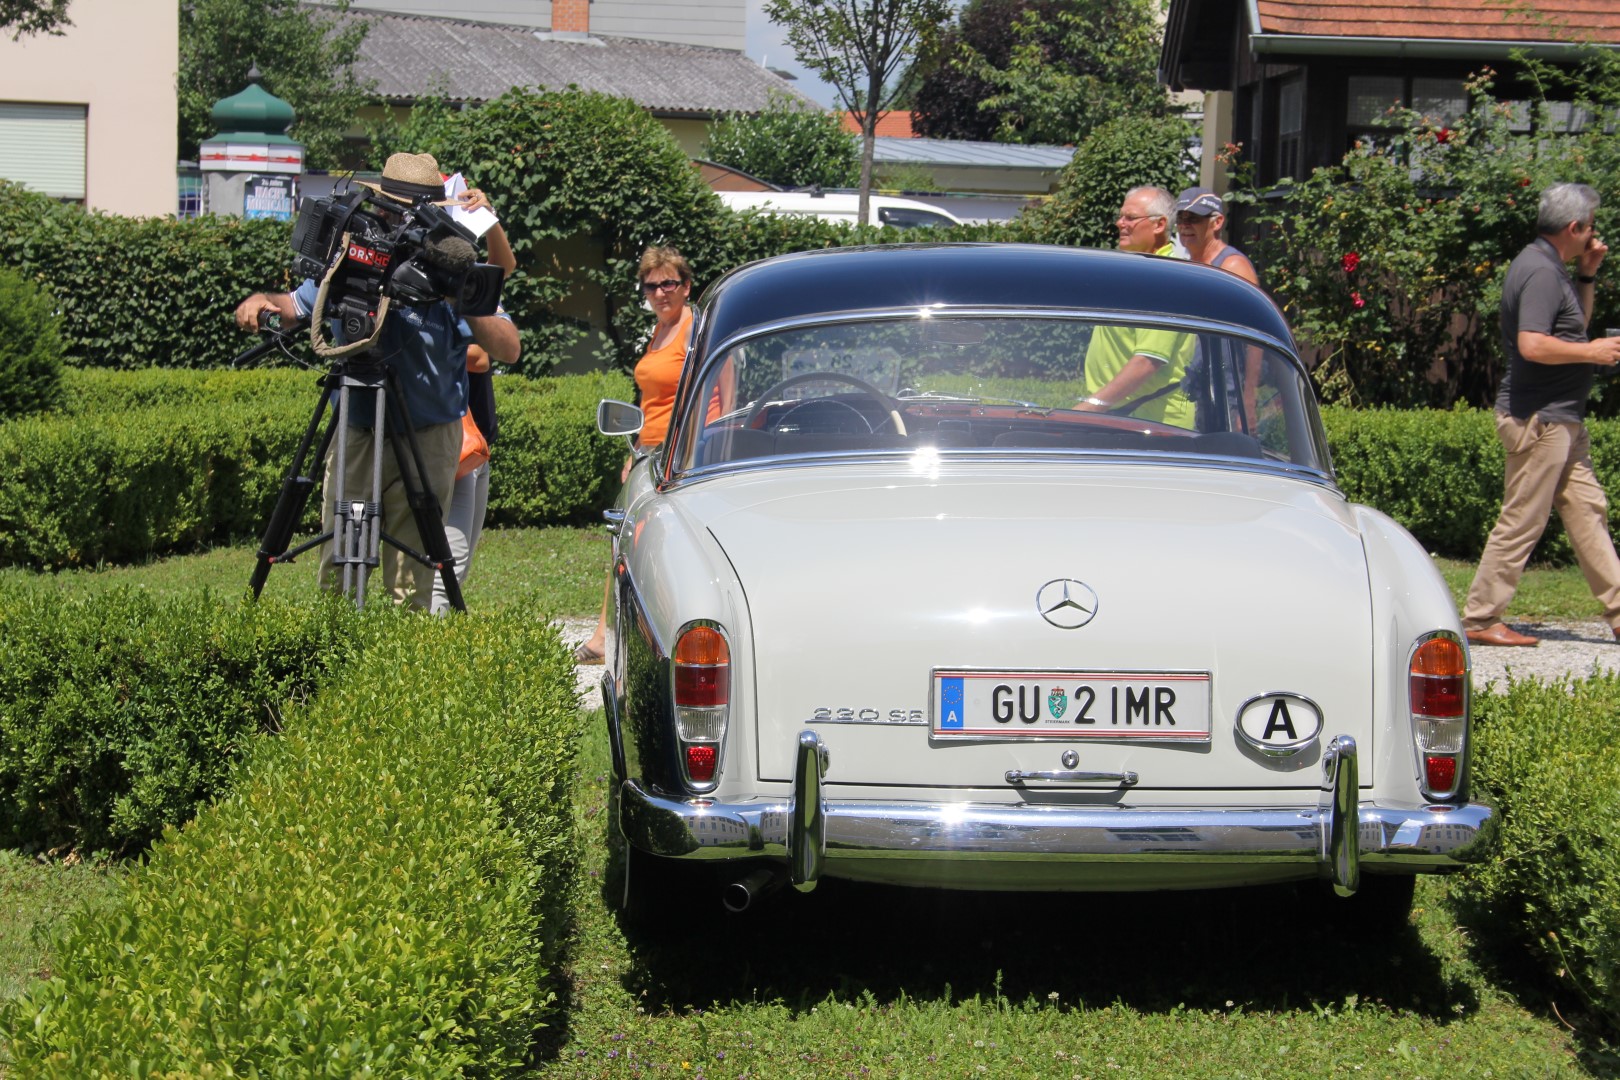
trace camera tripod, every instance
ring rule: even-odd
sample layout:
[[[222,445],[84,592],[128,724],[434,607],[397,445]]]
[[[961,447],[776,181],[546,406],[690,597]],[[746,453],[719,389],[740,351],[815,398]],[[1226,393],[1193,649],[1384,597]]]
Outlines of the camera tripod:
[[[339,591],[363,609],[370,572],[379,566],[382,542],[439,574],[451,607],[466,610],[437,499],[424,483],[425,467],[395,374],[369,352],[335,362],[322,379],[322,393],[293,458],[261,540],[250,586],[257,599],[273,565],[292,562],[300,555],[327,542],[333,543],[332,563],[339,576]],[[383,530],[382,479],[385,446],[391,449],[426,553],[417,551]],[[325,493],[332,513],[330,528],[296,547],[288,547],[316,481],[305,469],[319,432],[319,442],[312,461],[319,466],[333,452],[330,490]],[[359,435],[371,440],[370,498],[357,498],[346,489],[350,438]],[[370,393],[373,409],[371,430],[350,426],[353,393]],[[248,362],[281,344],[274,338],[238,356],[236,364]],[[335,396],[337,410],[328,410]]]

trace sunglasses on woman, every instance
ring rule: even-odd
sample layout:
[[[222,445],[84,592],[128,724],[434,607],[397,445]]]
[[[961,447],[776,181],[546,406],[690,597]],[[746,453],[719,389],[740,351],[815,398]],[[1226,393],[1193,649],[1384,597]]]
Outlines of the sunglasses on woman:
[[[641,286],[644,292],[651,294],[656,292],[674,290],[682,285],[683,281],[677,278],[654,281],[642,281]]]

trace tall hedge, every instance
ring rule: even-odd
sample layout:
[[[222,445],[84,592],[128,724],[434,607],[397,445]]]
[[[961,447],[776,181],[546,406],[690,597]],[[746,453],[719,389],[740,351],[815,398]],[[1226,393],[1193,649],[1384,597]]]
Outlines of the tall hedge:
[[[53,955],[54,974],[0,1012],[11,1073],[29,1077],[144,1076],[453,1077],[518,1075],[532,1064],[537,1033],[556,1020],[578,853],[571,798],[579,733],[571,659],[551,627],[522,615],[433,619],[379,608],[365,613],[371,639],[362,655],[325,681],[311,705],[288,711],[282,737],[258,741],[231,794],[156,846],[108,909],[78,917]]]
[[[235,330],[231,317],[236,302],[254,290],[289,285],[290,227],[282,222],[206,216],[189,221],[157,218],[138,219],[88,212],[0,180],[0,266],[9,266],[49,293],[60,318],[66,351],[75,363],[93,367],[130,368],[153,366],[204,368],[221,366],[250,343]]]

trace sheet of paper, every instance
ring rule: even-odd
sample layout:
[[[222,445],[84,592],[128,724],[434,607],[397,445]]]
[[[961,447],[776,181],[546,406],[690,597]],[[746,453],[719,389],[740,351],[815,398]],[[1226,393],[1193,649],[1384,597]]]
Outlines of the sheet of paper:
[[[499,221],[496,214],[486,206],[469,211],[458,203],[452,202],[447,208],[455,221],[470,230],[476,237],[480,237]],[[452,200],[458,199],[466,191],[468,186],[462,174],[458,172],[445,180],[445,194],[447,199]]]

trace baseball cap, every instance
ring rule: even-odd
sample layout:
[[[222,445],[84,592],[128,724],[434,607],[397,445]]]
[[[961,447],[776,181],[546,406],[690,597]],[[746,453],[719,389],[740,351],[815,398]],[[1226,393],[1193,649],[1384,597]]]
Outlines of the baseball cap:
[[[1224,204],[1221,198],[1207,187],[1191,187],[1182,191],[1176,200],[1175,209],[1177,213],[1186,212],[1199,216],[1207,216],[1218,213],[1224,215]]]

